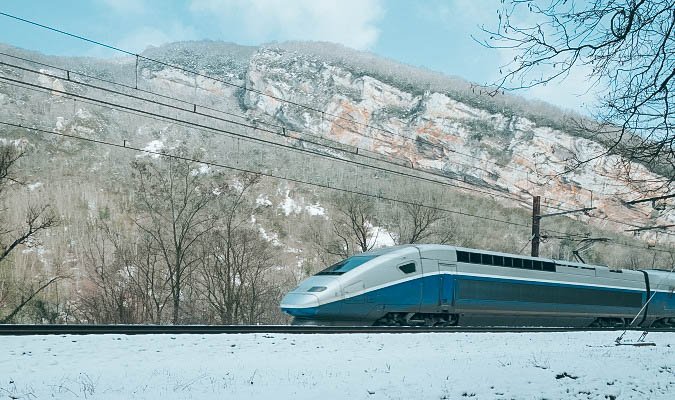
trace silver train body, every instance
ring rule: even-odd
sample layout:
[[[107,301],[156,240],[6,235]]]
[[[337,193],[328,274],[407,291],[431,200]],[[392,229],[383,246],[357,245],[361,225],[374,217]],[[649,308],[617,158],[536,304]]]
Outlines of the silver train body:
[[[634,320],[633,325],[675,327],[675,275],[661,270],[613,270],[608,267],[441,245],[405,245],[381,249],[356,255],[340,262],[307,279],[283,298],[280,306],[283,311],[294,317],[294,324],[347,325],[504,326],[626,326]]]

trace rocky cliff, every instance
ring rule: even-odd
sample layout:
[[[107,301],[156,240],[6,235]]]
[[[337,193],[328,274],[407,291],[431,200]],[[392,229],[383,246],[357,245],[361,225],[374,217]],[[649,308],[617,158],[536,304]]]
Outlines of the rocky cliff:
[[[200,132],[173,122],[125,112],[61,94],[65,91],[99,97],[106,92],[73,82],[78,81],[146,98],[175,107],[153,105],[155,113],[216,125],[221,129],[245,135],[277,136],[274,141],[358,161],[363,153],[379,157],[382,168],[395,168],[430,179],[453,183],[454,190],[476,196],[487,196],[505,207],[529,211],[532,196],[541,195],[545,213],[596,206],[590,213],[570,215],[590,225],[620,233],[634,226],[668,225],[675,223],[673,210],[655,210],[650,203],[627,206],[622,202],[635,199],[645,188],[626,184],[619,156],[603,155],[565,174],[571,159],[590,159],[606,149],[602,143],[569,133],[565,127],[567,114],[550,106],[506,95],[491,97],[459,78],[448,77],[335,45],[319,43],[289,43],[257,47],[247,47],[215,42],[184,42],[147,50],[141,59],[127,58],[105,60],[52,57],[3,46],[2,62],[42,72],[38,74],[3,64],[1,75],[51,89],[51,93],[0,82],[1,120],[40,125],[54,130],[138,145],[150,149],[169,149],[181,143],[201,149],[208,155],[250,164],[258,156],[260,168],[268,150],[239,150],[240,140],[213,133]],[[81,144],[68,144],[61,138],[42,138],[62,163],[57,169],[64,172],[69,164],[99,173],[104,164],[113,169],[104,175],[124,174],[122,165],[133,156],[122,156]],[[263,166],[279,175],[330,178],[335,167],[310,171],[290,168],[299,158],[280,151],[272,159],[278,164]],[[643,165],[630,165],[632,176],[647,182],[659,182],[663,177]],[[649,230],[640,237],[651,243],[671,243],[673,236]],[[140,100],[108,93],[110,102],[139,108]],[[6,139],[38,140],[27,134],[0,127]],[[277,190],[280,210],[288,197],[288,192]],[[349,182],[350,167],[346,166],[339,179]],[[103,152],[115,162],[108,163],[96,158]],[[44,165],[38,162],[31,172],[35,175]],[[98,176],[87,190],[96,191]],[[326,140],[328,147],[317,146],[318,140]],[[188,114],[191,109],[200,111],[198,117]],[[166,64],[182,66],[183,70],[172,68]],[[207,115],[218,117],[215,123]]]

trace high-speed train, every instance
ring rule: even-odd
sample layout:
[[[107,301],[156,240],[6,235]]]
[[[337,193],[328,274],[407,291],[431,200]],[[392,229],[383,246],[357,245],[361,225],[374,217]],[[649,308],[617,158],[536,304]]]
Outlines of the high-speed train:
[[[632,322],[637,326],[675,327],[675,273],[661,270],[624,270],[573,262],[440,245],[403,245],[362,253],[343,260],[308,278],[283,298],[279,307],[294,318],[293,324],[345,325],[478,326],[560,326],[581,327],[626,326]]]

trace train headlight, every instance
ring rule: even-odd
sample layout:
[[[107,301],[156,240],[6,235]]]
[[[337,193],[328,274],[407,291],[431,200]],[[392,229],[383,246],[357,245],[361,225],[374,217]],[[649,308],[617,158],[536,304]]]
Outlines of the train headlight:
[[[324,286],[314,286],[309,289],[308,288],[308,292],[321,292],[326,290],[328,288]]]

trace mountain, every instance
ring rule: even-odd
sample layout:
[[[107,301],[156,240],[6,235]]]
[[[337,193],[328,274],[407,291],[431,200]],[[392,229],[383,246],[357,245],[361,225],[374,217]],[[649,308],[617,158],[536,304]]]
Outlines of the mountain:
[[[647,203],[625,205],[664,179],[658,167],[624,163],[618,155],[602,155],[568,173],[565,169],[576,159],[588,159],[607,149],[607,144],[573,129],[572,118],[581,118],[547,104],[506,94],[489,95],[486,89],[462,80],[329,43],[291,42],[252,47],[219,42],[176,42],[144,51],[141,56],[103,59],[48,56],[0,44],[0,122],[0,141],[32,150],[20,164],[28,186],[6,199],[7,208],[21,210],[30,201],[48,201],[57,210],[65,223],[38,241],[25,247],[16,262],[23,265],[69,262],[75,269],[82,258],[79,248],[87,223],[103,216],[130,223],[134,193],[130,162],[184,147],[200,153],[200,160],[215,163],[206,169],[224,167],[261,172],[267,176],[251,196],[258,208],[250,223],[283,254],[280,263],[297,275],[318,269],[320,258],[308,239],[313,233],[311,226],[328,233],[337,212],[334,200],[342,188],[385,200],[377,201],[382,217],[371,222],[371,240],[392,245],[397,237],[392,219],[384,215],[397,205],[389,200],[438,206],[452,215],[453,244],[516,252],[528,245],[532,196],[541,196],[544,213],[595,207],[592,211],[542,220],[542,230],[551,240],[542,245],[542,256],[569,258],[579,239],[586,237],[607,237],[633,247],[612,247],[612,243],[601,243],[588,255],[592,261],[624,266],[631,257],[651,258],[650,245],[670,246],[674,237],[653,229],[635,238],[625,232],[633,226],[675,225],[675,212],[658,209]],[[639,183],[626,184],[624,172],[627,167]],[[11,215],[13,223],[21,223],[21,212]],[[74,140],[70,134],[90,141]]]

